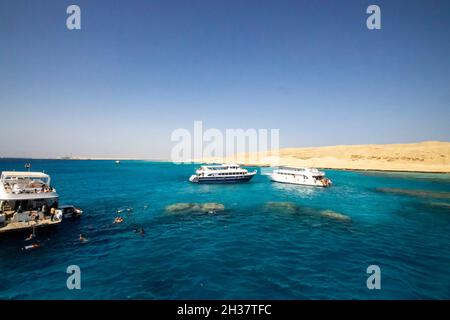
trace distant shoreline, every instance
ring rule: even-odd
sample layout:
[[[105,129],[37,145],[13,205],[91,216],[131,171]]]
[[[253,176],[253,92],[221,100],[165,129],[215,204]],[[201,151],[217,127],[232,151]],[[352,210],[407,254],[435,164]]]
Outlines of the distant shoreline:
[[[296,148],[284,148],[277,151],[238,154],[233,157],[226,157],[225,159],[215,158],[201,159],[207,163],[214,163],[221,162],[228,163],[233,162],[249,166],[276,166],[309,167],[338,170],[398,172],[427,173],[450,173],[450,142],[429,141],[417,143],[399,144],[344,145],[320,147]]]
[[[185,164],[237,163],[244,166],[263,167],[278,166],[311,167],[333,170],[354,171],[396,172],[450,174],[450,142],[427,141],[418,143],[401,144],[367,145],[343,145],[323,147],[293,148],[283,148],[276,152],[239,154],[233,157],[193,159]],[[150,159],[98,157],[75,157],[41,158],[0,157],[0,160],[55,160],[78,161],[133,161],[162,162],[173,163],[166,159]]]
[[[148,159],[126,158],[81,158],[76,157],[70,158],[47,158],[35,157],[37,158],[29,157],[0,157],[0,160],[52,160],[73,161],[118,161],[116,160],[123,161],[139,161],[160,162],[172,162],[168,160],[156,159]]]

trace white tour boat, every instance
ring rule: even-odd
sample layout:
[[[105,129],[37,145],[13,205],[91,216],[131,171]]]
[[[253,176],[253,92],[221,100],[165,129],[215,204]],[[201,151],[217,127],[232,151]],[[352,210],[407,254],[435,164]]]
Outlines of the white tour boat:
[[[276,169],[271,173],[267,174],[273,182],[277,182],[295,184],[313,186],[327,187],[332,184],[331,180],[325,177],[325,173],[314,168],[303,168],[285,167],[281,167]]]
[[[242,168],[236,164],[224,164],[220,165],[204,165],[196,170],[196,174],[191,176],[188,180],[195,183],[229,183],[246,182],[250,181],[257,172],[256,170],[250,172],[246,169]]]
[[[0,182],[0,233],[30,229],[58,224],[62,221],[63,215],[58,209],[58,195],[55,190],[50,184],[50,176],[44,173],[38,172],[25,172],[5,171],[1,173]]]

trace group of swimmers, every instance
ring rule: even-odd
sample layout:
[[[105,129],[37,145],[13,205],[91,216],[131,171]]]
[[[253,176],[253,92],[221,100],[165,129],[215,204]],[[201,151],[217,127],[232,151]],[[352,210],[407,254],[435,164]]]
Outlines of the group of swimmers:
[[[39,248],[41,247],[41,243],[32,243],[31,245],[27,245],[22,248],[22,250],[26,250],[26,251]],[[145,229],[141,227],[137,228],[136,227],[133,231],[134,233],[143,236],[145,235]],[[124,218],[119,216],[114,219],[113,223],[115,224],[119,224],[124,222]],[[25,239],[25,241],[29,241],[34,240],[36,236],[33,228],[33,232]],[[79,234],[79,241],[84,243],[88,241],[84,234]],[[131,212],[134,208],[127,208],[126,210],[127,212]],[[125,210],[121,209],[123,210],[116,210],[117,214],[121,213]],[[146,208],[147,206],[143,207]]]

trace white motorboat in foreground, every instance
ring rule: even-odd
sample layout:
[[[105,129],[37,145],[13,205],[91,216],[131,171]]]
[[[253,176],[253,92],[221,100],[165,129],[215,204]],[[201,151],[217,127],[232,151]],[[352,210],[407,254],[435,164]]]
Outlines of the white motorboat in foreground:
[[[59,197],[55,190],[50,183],[50,176],[41,172],[25,172],[5,171],[1,173],[0,182],[0,233],[25,230],[51,226],[59,224],[64,218],[75,217],[81,215],[82,211],[72,206],[66,206],[58,207],[58,201]]]
[[[61,205],[63,206],[59,206],[58,210],[56,210],[57,214],[61,214],[64,219],[72,219],[80,217],[83,213],[84,212],[80,209],[72,205]]]
[[[327,187],[332,184],[331,180],[325,177],[325,173],[314,168],[303,168],[285,167],[281,167],[276,169],[271,173],[267,174],[271,180],[275,182],[295,184],[302,185],[314,186]]]
[[[0,179],[0,233],[11,231],[15,231],[59,224],[62,220],[62,215],[57,213],[58,203],[58,195],[55,190],[50,184],[50,177],[46,174],[39,172],[20,172],[11,171],[7,172],[2,172]]]
[[[194,183],[227,183],[246,182],[250,181],[257,172],[256,170],[250,172],[246,169],[242,168],[238,165],[234,164],[224,164],[222,165],[205,165],[201,166],[197,171],[196,169],[196,174],[191,176],[188,180]]]

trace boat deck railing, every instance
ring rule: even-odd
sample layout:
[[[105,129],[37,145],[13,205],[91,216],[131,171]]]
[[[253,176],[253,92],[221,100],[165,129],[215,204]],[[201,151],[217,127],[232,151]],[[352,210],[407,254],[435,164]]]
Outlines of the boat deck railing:
[[[13,184],[5,183],[4,185],[4,189],[6,193],[11,194],[35,194],[44,193],[55,192],[55,189],[46,185],[34,186],[26,186],[17,184]]]

